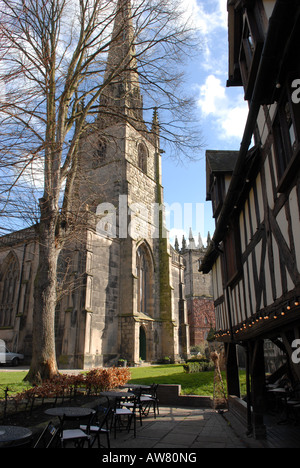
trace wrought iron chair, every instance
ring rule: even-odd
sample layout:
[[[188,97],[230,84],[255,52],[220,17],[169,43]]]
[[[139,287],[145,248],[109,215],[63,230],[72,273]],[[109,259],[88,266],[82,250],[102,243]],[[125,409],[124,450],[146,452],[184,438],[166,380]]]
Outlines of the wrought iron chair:
[[[155,420],[156,418],[156,411],[159,416],[159,400],[157,394],[157,389],[158,391],[159,384],[153,384],[151,387],[149,394],[142,394],[140,398],[140,400],[142,407],[142,413],[145,417],[146,416],[148,415],[151,408],[152,406],[154,414],[154,416]]]
[[[123,400],[116,397],[114,406],[112,409],[112,415],[111,428],[113,425],[114,431],[114,437],[116,438],[117,425],[121,431],[123,424],[122,424],[124,417],[127,417],[127,423],[126,428],[129,433],[131,429],[132,420],[134,425],[133,429],[134,433],[134,437],[136,437],[136,410],[138,403],[138,397],[135,395],[132,396],[132,402],[128,399],[121,401]]]
[[[34,448],[54,448],[58,441],[58,428],[57,428],[52,424],[51,420],[44,429],[38,438],[33,447]]]
[[[86,441],[89,449],[91,442],[90,427],[90,423],[93,416],[93,413],[87,417],[86,431],[84,431],[78,427],[79,423],[82,419],[75,416],[64,415],[61,420],[61,424],[59,430],[59,434],[61,445],[61,447],[65,447],[68,442],[74,442],[75,447],[83,448]]]
[[[132,410],[134,409],[136,414],[138,409],[139,413],[140,425],[142,426],[143,406],[143,404],[141,400],[142,390],[141,388],[138,389],[132,392],[133,396],[130,398],[122,399],[120,404],[124,409],[124,407]]]
[[[112,408],[108,407],[104,407],[100,405],[97,409],[95,414],[94,414],[89,426],[87,425],[80,425],[80,429],[85,432],[89,432],[92,438],[90,442],[90,448],[92,448],[97,439],[99,449],[101,447],[100,438],[102,434],[106,436],[107,448],[110,448],[110,431],[108,423],[109,420],[112,415]]]

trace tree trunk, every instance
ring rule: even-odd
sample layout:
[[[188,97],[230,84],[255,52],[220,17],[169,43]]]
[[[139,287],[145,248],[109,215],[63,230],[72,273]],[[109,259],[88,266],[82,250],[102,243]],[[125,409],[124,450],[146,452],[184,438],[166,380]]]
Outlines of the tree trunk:
[[[56,217],[51,215],[39,224],[39,263],[34,286],[33,334],[33,339],[32,360],[30,369],[25,379],[34,384],[38,384],[45,380],[49,379],[58,374],[55,347],[55,328],[54,323],[55,319],[57,276],[57,261],[60,250],[57,246],[55,235]]]

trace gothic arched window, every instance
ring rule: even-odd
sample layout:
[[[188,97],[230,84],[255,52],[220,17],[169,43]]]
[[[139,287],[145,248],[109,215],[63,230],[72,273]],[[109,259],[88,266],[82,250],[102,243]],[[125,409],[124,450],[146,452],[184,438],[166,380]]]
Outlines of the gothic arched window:
[[[138,312],[142,312],[147,313],[147,298],[149,278],[148,277],[149,272],[147,263],[145,255],[143,249],[139,248],[137,252],[136,266],[137,266],[138,290],[138,295],[137,302]]]
[[[19,266],[17,258],[13,254],[9,254],[6,261],[4,263],[1,281],[0,296],[0,326],[4,327],[12,325],[14,316],[14,311],[16,304],[18,287],[19,271]]]
[[[151,316],[154,314],[153,307],[153,267],[150,255],[145,245],[141,245],[137,250],[136,259],[136,266],[137,288],[137,311],[145,313]]]
[[[96,143],[96,146],[94,150],[93,161],[93,168],[95,168],[102,164],[105,161],[106,157],[107,149],[107,145],[105,139],[103,139],[99,138]]]
[[[141,170],[145,173],[147,173],[147,151],[145,147],[141,142],[138,147],[138,165]]]

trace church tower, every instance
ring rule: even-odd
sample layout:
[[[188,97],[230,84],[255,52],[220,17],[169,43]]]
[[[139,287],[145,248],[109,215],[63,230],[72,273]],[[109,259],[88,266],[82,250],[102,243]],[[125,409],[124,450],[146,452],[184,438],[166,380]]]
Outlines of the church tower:
[[[81,245],[81,258],[83,285],[73,296],[72,303],[64,306],[65,323],[61,344],[61,354],[70,366],[85,367],[115,364],[120,357],[134,364],[140,361],[155,362],[167,356],[174,360],[187,356],[188,346],[187,315],[182,297],[184,285],[177,279],[182,277],[183,262],[173,258],[163,225],[163,191],[161,179],[161,159],[158,112],[154,108],[152,126],[149,130],[143,119],[143,100],[141,95],[135,50],[135,33],[130,0],[118,0],[111,44],[108,54],[102,94],[99,103],[99,110],[96,120],[82,139],[80,150],[81,171],[78,183],[78,201],[89,220]]]

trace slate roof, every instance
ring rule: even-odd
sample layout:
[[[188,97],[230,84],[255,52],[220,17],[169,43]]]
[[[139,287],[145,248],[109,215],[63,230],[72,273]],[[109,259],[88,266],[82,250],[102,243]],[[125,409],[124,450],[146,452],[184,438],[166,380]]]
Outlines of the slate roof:
[[[213,176],[218,174],[233,173],[239,155],[239,151],[233,151],[211,150],[206,150],[206,186],[207,200],[210,200],[210,193],[211,187],[213,180]]]
[[[210,168],[211,172],[215,173],[216,172],[233,172],[236,164],[237,158],[238,160],[239,151],[234,151],[206,150],[206,161]]]

